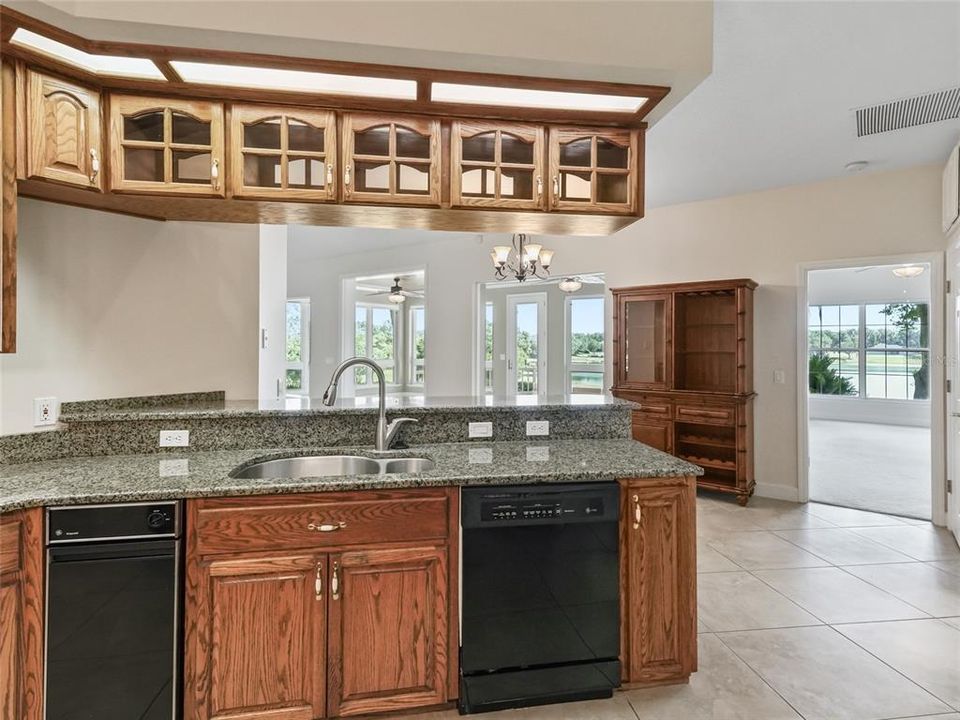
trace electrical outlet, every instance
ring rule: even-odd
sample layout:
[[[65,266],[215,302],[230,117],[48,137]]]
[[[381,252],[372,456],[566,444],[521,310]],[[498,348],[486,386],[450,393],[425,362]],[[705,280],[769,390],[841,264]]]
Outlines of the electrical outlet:
[[[34,426],[45,426],[57,424],[57,401],[55,397],[34,398]]]
[[[492,422],[470,422],[468,425],[468,434],[469,438],[488,438],[493,437]]]
[[[493,460],[493,449],[488,447],[482,447],[478,448],[468,448],[468,462],[471,464],[490,464]]]
[[[549,461],[549,447],[544,447],[526,447],[526,460],[529,462],[542,462]]]
[[[160,477],[172,477],[185,476],[189,474],[189,459],[164,459],[159,461],[158,473]]]
[[[549,421],[526,421],[526,436],[549,436]]]
[[[161,430],[159,434],[159,447],[185,447],[189,446],[189,431],[185,430]]]

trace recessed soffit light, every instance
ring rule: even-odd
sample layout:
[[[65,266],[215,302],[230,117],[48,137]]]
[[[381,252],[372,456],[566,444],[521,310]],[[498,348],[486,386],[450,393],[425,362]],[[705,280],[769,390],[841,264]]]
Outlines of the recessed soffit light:
[[[431,88],[431,100],[439,102],[459,103],[498,106],[512,106],[532,108],[581,110],[586,111],[628,113],[637,112],[649,99],[641,96],[612,95],[581,92],[557,91],[434,82]]]
[[[158,80],[165,81],[165,77],[151,60],[144,58],[92,54],[23,28],[17,28],[10,40],[12,44],[24,47],[65,63],[99,75]]]

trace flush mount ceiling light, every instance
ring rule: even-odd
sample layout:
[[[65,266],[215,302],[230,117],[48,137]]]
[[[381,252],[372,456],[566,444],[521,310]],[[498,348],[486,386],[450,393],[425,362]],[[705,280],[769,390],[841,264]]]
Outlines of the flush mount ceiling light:
[[[91,54],[23,28],[17,28],[9,42],[33,50],[47,56],[95,74],[100,75],[160,80],[165,81],[165,77],[151,60],[143,58]]]
[[[172,61],[171,65],[186,82],[215,85],[329,94],[415,100],[417,96],[417,83],[413,80],[407,80],[261,67],[182,61]]]
[[[576,110],[619,113],[636,113],[649,99],[645,97],[597,94],[580,92],[557,91],[433,82],[431,90],[431,100],[441,102],[551,109],[572,109]]]
[[[563,293],[571,294],[579,291],[582,287],[582,281],[577,277],[567,277],[562,279],[558,285],[558,287]]]
[[[861,172],[867,168],[869,164],[867,161],[861,161],[854,161],[846,164],[844,168],[847,172],[852,173],[857,173]]]
[[[925,271],[925,267],[921,265],[904,265],[893,269],[891,273],[900,278],[913,278],[919,276]]]
[[[521,233],[512,236],[512,246],[495,246],[490,255],[495,268],[495,276],[497,280],[503,280],[512,275],[518,282],[524,282],[527,278],[534,277],[541,279],[548,279],[554,251],[543,248],[540,244],[528,242],[528,235]]]

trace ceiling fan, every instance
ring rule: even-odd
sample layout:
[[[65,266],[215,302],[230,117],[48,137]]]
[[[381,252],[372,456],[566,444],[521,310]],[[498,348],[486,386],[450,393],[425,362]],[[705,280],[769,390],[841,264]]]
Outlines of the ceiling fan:
[[[400,283],[400,276],[394,278],[394,283],[388,291],[369,293],[367,297],[382,296],[387,296],[388,302],[399,304],[405,302],[406,298],[422,299],[425,296],[420,292],[404,290]]]

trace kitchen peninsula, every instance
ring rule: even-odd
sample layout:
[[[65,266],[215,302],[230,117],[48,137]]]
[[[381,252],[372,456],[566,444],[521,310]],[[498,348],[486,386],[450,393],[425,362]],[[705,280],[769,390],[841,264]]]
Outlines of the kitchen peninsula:
[[[602,396],[574,406],[561,396],[528,406],[485,399],[396,400],[389,409],[420,420],[403,430],[406,447],[379,454],[370,450],[376,410],[348,400],[333,408],[261,410],[253,404],[227,402],[217,393],[195,396],[66,404],[60,417],[66,425],[56,432],[0,438],[0,509],[2,513],[5,609],[18,632],[3,666],[19,670],[7,686],[25,694],[23,720],[41,718],[42,626],[43,553],[50,521],[42,508],[127,503],[155,512],[152,502],[184,501],[185,588],[182,699],[185,717],[301,720],[441,707],[464,698],[459,662],[462,631],[459,613],[461,571],[461,489],[494,487],[550,490],[612,487],[619,509],[611,508],[619,541],[618,590],[610,623],[619,636],[616,686],[684,682],[696,668],[695,571],[695,482],[702,469],[630,439],[631,404]],[[416,457],[429,462],[424,471],[287,477],[252,476],[245,470],[267,459],[306,456],[365,458],[369,462]],[[190,448],[157,448],[160,429],[190,430]],[[490,422],[492,437],[468,440],[470,422]],[[548,421],[548,436],[526,437],[527,421]],[[573,569],[574,554],[561,559]]]

